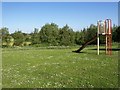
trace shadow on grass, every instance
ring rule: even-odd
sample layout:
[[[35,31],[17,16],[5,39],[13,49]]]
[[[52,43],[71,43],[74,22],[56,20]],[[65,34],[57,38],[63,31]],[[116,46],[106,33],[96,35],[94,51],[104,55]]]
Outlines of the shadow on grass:
[[[81,52],[71,51],[74,53],[86,53],[88,52],[79,51]]]
[[[74,53],[79,53],[77,54],[84,53],[90,54],[90,53],[86,51],[87,52],[79,51],[81,52],[71,51]],[[112,48],[112,51],[120,51],[120,48]],[[103,48],[98,49],[101,51],[105,51],[107,49]],[[94,48],[88,50],[92,50],[97,51],[97,48],[92,49]]]
[[[120,51],[120,48],[112,48],[112,51]],[[105,48],[101,48],[99,50],[107,50]],[[96,48],[94,49],[89,49],[92,50],[97,50]]]

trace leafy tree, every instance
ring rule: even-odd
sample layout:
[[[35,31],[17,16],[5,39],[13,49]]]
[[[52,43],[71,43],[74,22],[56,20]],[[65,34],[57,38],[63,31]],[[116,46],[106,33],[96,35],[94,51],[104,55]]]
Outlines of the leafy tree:
[[[76,35],[76,44],[80,45],[85,43],[86,39],[86,34],[87,32],[85,28],[84,29],[79,31],[79,33],[77,30],[75,37]],[[77,44],[77,42],[78,42],[78,43]]]
[[[45,24],[41,29],[39,33],[41,42],[44,43],[48,43],[50,45],[57,45],[58,43],[58,38],[57,40],[58,32],[58,25],[57,25],[53,23],[49,24]]]
[[[1,35],[0,39],[2,39],[2,42],[7,44],[6,45],[8,46],[13,43],[14,43],[14,44],[19,46],[23,44],[28,43],[31,44],[32,41],[32,44],[37,44],[37,45],[41,43],[44,43],[50,45],[66,45],[66,46],[70,45],[79,44],[79,45],[83,44],[87,41],[88,41],[92,38],[94,37],[97,32],[97,26],[96,26],[92,24],[88,28],[84,28],[84,29],[80,31],[76,31],[76,32],[71,28],[67,25],[63,26],[62,28],[58,28],[58,25],[54,24],[56,23],[52,23],[50,24],[46,24],[42,27],[40,31],[38,30],[40,29],[34,28],[34,32],[30,34],[24,33],[23,33],[20,31],[16,31],[12,34],[9,34],[9,31],[7,27],[4,27],[0,29],[0,37]],[[113,25],[112,30],[112,38],[113,42],[120,42],[120,25],[119,27],[115,25]],[[100,39],[100,43],[105,43],[105,36],[102,36],[101,34]],[[93,42],[90,44],[95,44],[98,42],[96,42],[97,40]],[[27,45],[29,44],[25,44]]]
[[[117,32],[118,27],[114,24],[112,30],[112,40],[113,42],[117,42],[118,40],[118,36],[117,38],[118,30]]]
[[[8,35],[6,41],[8,42],[6,42],[8,47],[12,47],[14,43],[14,38],[13,37],[9,35],[9,37]]]
[[[8,35],[9,33],[8,28],[6,27],[4,27],[0,29],[1,36],[2,35]]]
[[[2,35],[0,35],[2,38],[2,42],[6,42],[7,37],[9,34],[8,28],[4,27],[0,29],[0,34]]]
[[[80,43],[81,45],[80,40],[80,32],[78,31],[76,32],[75,33],[75,43],[79,45]]]
[[[35,28],[34,27],[34,31],[31,35],[31,38],[32,44],[40,44],[41,43],[39,33],[39,29]],[[28,36],[27,40],[30,40],[30,37]]]
[[[120,42],[120,25],[116,30],[116,41],[119,42]]]
[[[34,34],[38,34],[39,30],[38,28],[34,28]]]
[[[14,45],[19,46],[21,46],[25,40],[23,33],[20,31],[16,31],[12,34],[11,34],[14,39]]]
[[[31,35],[28,34],[24,36],[25,38],[25,42],[31,42]]]
[[[75,38],[75,34],[71,28],[67,25],[64,26],[64,27],[59,30],[59,41],[60,45],[67,45],[65,46],[69,45],[74,44]]]
[[[85,30],[84,32],[85,28],[82,32],[82,29],[79,33],[79,31],[75,32],[75,44],[76,44],[80,45],[85,43]]]
[[[97,27],[95,25],[91,24],[89,28],[87,28],[87,33],[85,35],[85,41],[87,41],[94,37],[97,33]],[[92,42],[94,43],[90,43],[92,44],[96,44],[96,41]]]

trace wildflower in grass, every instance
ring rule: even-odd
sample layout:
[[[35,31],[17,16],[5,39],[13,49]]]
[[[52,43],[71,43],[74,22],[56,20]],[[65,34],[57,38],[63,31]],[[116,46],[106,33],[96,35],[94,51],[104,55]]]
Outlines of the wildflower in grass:
[[[41,82],[37,82],[40,84],[41,84]]]
[[[51,82],[48,82],[46,86],[50,86],[51,84]]]
[[[21,83],[18,83],[18,85],[21,85]]]
[[[113,86],[115,85],[111,83],[110,85]]]
[[[32,63],[27,63],[29,65]]]
[[[84,87],[86,85],[83,84],[82,86]]]
[[[71,77],[69,78],[73,80],[73,77]]]
[[[59,74],[64,74],[62,72]]]
[[[68,82],[73,83],[72,82],[72,80],[69,79]],[[68,83],[68,84],[69,84],[70,83]]]
[[[53,78],[52,74],[51,77],[52,78]]]
[[[34,77],[30,79],[35,80],[37,79]]]
[[[37,66],[32,66],[34,68]]]
[[[64,85],[62,85],[62,87],[67,87]]]
[[[53,57],[54,56],[48,56],[50,57],[46,57],[49,59]]]
[[[19,71],[15,71],[18,73],[19,73]]]
[[[58,76],[58,74],[53,74],[56,76]]]
[[[74,61],[71,63],[76,63]]]
[[[93,88],[95,87],[91,84],[90,87]]]

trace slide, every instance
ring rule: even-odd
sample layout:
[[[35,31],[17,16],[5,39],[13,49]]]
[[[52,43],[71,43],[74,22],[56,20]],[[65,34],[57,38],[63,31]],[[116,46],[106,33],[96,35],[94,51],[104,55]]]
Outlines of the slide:
[[[83,49],[87,46],[87,45],[91,43],[97,39],[97,33],[93,38],[83,44],[78,50],[74,51],[71,52],[75,52],[78,53]]]

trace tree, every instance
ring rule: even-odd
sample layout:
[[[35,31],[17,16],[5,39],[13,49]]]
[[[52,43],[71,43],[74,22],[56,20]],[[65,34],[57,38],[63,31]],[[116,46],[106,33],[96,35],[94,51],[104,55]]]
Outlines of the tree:
[[[40,44],[41,43],[40,39],[39,30],[40,29],[34,28],[34,32],[31,34],[31,38],[32,44]],[[30,37],[29,38],[30,40]]]
[[[31,42],[31,35],[29,34],[27,34],[23,37],[25,37],[25,42]]]
[[[12,34],[11,34],[14,39],[14,45],[18,46],[22,46],[22,45],[25,40],[23,33],[20,31],[16,31]]]
[[[119,42],[120,42],[120,25],[116,30],[116,41]]]
[[[41,42],[44,43],[48,43],[50,45],[58,45],[58,38],[57,40],[58,32],[58,25],[57,25],[53,23],[49,24],[45,24],[41,29],[39,33]]]
[[[65,46],[74,44],[75,38],[75,34],[71,28],[67,25],[66,24],[63,28],[59,29],[59,44],[61,45],[65,45]]]
[[[7,37],[9,34],[8,28],[6,27],[4,27],[0,29],[0,34],[2,35],[0,35],[2,38],[2,42],[6,42]]]
[[[8,47],[12,47],[14,43],[14,38],[13,37],[9,35],[9,37],[8,35],[6,41],[8,42],[6,42]]]
[[[4,27],[0,29],[0,33],[3,35],[8,35],[9,33],[8,28],[6,27]]]
[[[89,28],[87,28],[87,33],[85,35],[85,41],[87,41],[94,37],[97,33],[97,26],[96,26],[92,24],[91,24]],[[96,41],[95,41],[90,44],[96,44]]]
[[[112,40],[113,42],[117,42],[118,40],[119,39],[116,39],[120,37],[117,37],[117,36],[118,32],[117,30],[118,28],[114,23],[112,30]]]
[[[75,44],[76,44],[80,45],[85,43],[85,31],[79,31],[81,32],[78,31],[76,32],[75,33]]]

